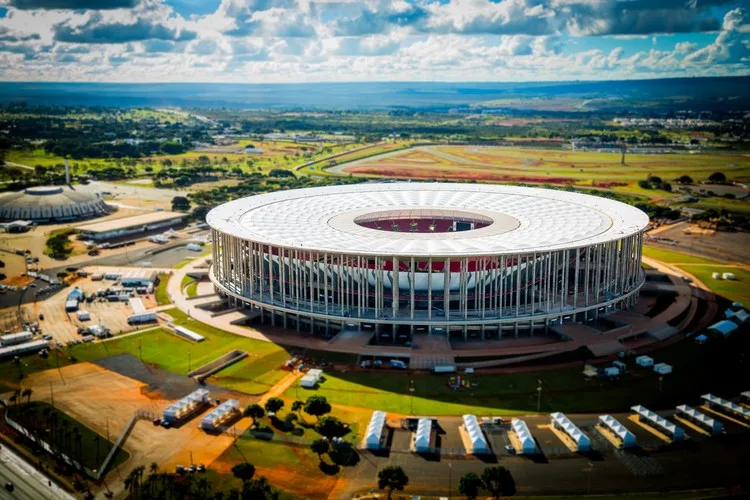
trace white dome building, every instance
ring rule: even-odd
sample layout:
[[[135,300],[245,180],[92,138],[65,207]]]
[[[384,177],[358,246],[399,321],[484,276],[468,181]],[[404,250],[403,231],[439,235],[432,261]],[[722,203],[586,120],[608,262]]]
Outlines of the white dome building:
[[[28,188],[22,191],[0,193],[0,220],[5,221],[25,220],[40,223],[50,223],[78,220],[107,215],[107,206],[101,196],[91,193],[79,192],[68,186],[41,186]]]

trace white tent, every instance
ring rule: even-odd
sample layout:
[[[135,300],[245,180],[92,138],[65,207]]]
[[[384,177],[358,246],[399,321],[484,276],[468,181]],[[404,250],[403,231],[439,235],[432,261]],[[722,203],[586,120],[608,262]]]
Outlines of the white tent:
[[[307,374],[301,378],[300,381],[300,386],[304,388],[314,388],[318,382],[318,379],[313,375]]]
[[[684,430],[652,411],[640,405],[631,407],[631,410],[638,415],[639,419],[645,420],[647,424],[648,424],[660,431],[665,433],[675,441],[684,439],[685,435]]]
[[[315,378],[316,382],[320,381],[323,375],[323,370],[319,369],[310,369],[307,373],[307,375],[312,377]]]
[[[713,434],[719,433],[723,431],[723,425],[716,420],[694,409],[687,405],[681,405],[676,407],[678,414],[684,418],[693,422],[708,430]]]
[[[746,322],[750,317],[750,313],[743,309],[740,309],[734,312],[734,321],[735,321],[741,324]]]
[[[520,453],[525,454],[532,454],[536,453],[536,445],[534,439],[531,434],[526,423],[520,419],[513,419],[511,422],[511,426],[516,435],[519,440],[521,448]]]
[[[644,367],[648,367],[653,366],[654,362],[653,358],[643,355],[642,356],[638,356],[635,361],[640,366]]]
[[[701,397],[708,407],[719,407],[729,412],[744,418],[750,420],[750,409],[732,402],[710,394],[706,394]]]
[[[414,440],[414,447],[416,452],[420,453],[431,452],[431,440],[432,420],[425,418],[419,418],[418,425]]]
[[[557,412],[550,414],[552,425],[562,430],[576,443],[578,451],[586,451],[590,450],[590,439],[574,424],[562,413]]]
[[[636,443],[636,439],[634,435],[616,419],[610,415],[603,415],[599,417],[599,423],[620,439],[622,448],[634,447]]]
[[[471,442],[473,454],[481,454],[489,452],[487,442],[478,423],[476,416],[468,414],[463,416],[464,427],[468,435]]]
[[[709,330],[714,330],[720,333],[725,336],[729,334],[738,328],[738,325],[732,321],[728,320],[722,320],[708,327]]]
[[[374,411],[372,415],[365,434],[365,444],[366,448],[372,450],[381,448],[381,438],[386,419],[386,413],[382,411]]]
[[[653,366],[654,373],[655,372],[662,375],[668,374],[672,372],[672,366],[668,364],[664,363],[659,363]]]

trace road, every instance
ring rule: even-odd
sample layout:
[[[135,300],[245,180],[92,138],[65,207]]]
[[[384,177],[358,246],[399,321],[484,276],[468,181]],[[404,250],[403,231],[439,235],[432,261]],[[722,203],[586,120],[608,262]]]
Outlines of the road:
[[[41,499],[58,500],[75,500],[72,496],[60,488],[33,467],[7,448],[3,447],[0,451],[0,482],[3,486],[0,490],[0,498],[37,500]],[[5,490],[5,485],[9,481],[16,487],[11,494]]]

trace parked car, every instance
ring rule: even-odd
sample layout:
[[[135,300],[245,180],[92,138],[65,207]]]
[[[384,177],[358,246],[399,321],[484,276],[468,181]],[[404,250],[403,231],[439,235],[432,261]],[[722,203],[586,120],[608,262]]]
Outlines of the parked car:
[[[504,448],[507,453],[511,455],[515,455],[516,451],[514,447],[511,445],[506,445]]]
[[[205,472],[206,470],[206,468],[204,464],[200,464],[199,466],[198,464],[197,471],[200,472]]]
[[[153,424],[154,426],[158,426],[161,425],[162,422],[160,418],[156,417],[158,418],[153,419]]]
[[[5,489],[9,492],[13,492],[14,491],[14,487],[13,483],[9,482],[8,481],[5,485]]]

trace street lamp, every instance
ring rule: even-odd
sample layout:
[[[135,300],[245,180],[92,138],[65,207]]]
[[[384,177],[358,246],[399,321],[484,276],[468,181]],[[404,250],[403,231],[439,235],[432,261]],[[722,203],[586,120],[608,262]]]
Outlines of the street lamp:
[[[662,392],[662,388],[663,376],[659,376],[659,390],[660,394]]]
[[[413,415],[413,397],[415,389],[413,380],[410,380],[410,385],[409,389],[410,395],[410,415]]]
[[[540,410],[541,401],[542,385],[541,380],[538,380],[538,384],[539,384],[537,388],[538,395],[537,408],[537,412],[541,411]]]
[[[451,462],[448,462],[448,469],[449,467],[448,476],[448,497],[450,500],[451,496],[451,492],[452,484],[451,478],[452,470],[452,466]]]

